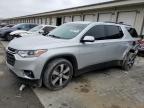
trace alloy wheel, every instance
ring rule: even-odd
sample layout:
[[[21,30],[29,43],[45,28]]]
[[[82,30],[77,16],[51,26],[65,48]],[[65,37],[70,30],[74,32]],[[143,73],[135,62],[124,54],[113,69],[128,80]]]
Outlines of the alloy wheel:
[[[53,70],[51,77],[51,81],[52,85],[56,87],[60,87],[64,85],[68,82],[71,77],[70,68],[68,64],[63,64],[65,63],[61,64],[60,64],[56,66]]]

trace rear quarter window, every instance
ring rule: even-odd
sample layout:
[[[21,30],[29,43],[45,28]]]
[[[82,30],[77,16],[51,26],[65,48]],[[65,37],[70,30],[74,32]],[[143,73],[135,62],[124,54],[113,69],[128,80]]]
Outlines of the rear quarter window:
[[[134,28],[126,27],[127,30],[133,38],[138,38],[138,36],[137,32]]]

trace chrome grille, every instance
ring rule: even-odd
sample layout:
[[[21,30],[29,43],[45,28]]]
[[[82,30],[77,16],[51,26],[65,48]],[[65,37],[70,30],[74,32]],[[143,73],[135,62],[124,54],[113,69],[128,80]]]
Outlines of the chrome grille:
[[[8,51],[14,54],[18,51],[17,50],[13,48],[9,47],[8,46]]]
[[[7,63],[13,66],[14,66],[15,62],[15,58],[14,55],[9,52],[6,52],[6,57]]]

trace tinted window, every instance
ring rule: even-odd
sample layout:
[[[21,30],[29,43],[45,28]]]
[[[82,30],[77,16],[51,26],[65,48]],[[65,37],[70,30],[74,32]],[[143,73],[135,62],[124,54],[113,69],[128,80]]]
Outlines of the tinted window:
[[[133,28],[128,27],[126,28],[132,37],[137,38],[138,36],[137,32],[135,32],[137,31]]]
[[[123,33],[120,27],[118,26],[109,25],[105,25],[106,34],[106,38],[104,39],[118,39],[123,37]]]
[[[98,25],[94,27],[89,30],[85,35],[86,36],[94,36],[96,40],[100,40],[113,39],[118,39],[123,37],[123,33],[120,27],[119,26],[107,25]]]
[[[12,27],[14,27],[15,28],[25,30],[29,30],[37,25],[33,24],[18,24]]]
[[[84,35],[87,36],[94,36],[96,40],[100,40],[105,38],[105,34],[104,25],[98,25],[93,27]]]
[[[44,27],[43,30],[48,33],[49,32],[55,28],[56,27]]]
[[[47,35],[50,31],[54,29],[54,27],[47,27],[47,26],[43,28],[44,34],[42,35]]]
[[[24,24],[19,24],[13,27],[15,27],[15,28],[24,30],[28,30],[29,26],[30,25]]]

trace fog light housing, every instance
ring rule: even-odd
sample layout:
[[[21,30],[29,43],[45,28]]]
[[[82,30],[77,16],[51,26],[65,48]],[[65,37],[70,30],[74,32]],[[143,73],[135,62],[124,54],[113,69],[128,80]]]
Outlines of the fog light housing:
[[[24,73],[23,73],[25,77],[29,79],[33,79],[34,77],[34,75],[32,71],[30,70],[24,70]]]

